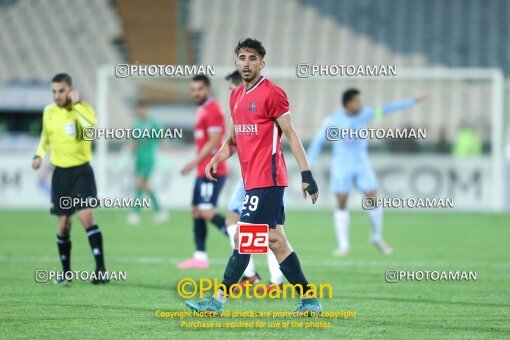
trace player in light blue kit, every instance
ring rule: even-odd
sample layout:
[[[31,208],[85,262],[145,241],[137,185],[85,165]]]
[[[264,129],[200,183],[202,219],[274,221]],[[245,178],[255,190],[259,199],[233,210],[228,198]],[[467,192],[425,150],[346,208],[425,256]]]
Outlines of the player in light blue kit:
[[[343,256],[348,254],[350,249],[349,236],[349,214],[346,208],[349,193],[353,184],[366,197],[376,198],[376,192],[378,188],[378,184],[368,157],[368,140],[357,138],[355,134],[350,134],[333,142],[332,151],[333,155],[331,167],[330,182],[330,189],[337,196],[338,206],[334,214],[334,223],[338,243],[338,247],[334,252],[334,256]],[[376,108],[362,107],[359,90],[349,89],[342,95],[342,102],[344,109],[337,110],[328,116],[314,138],[308,149],[308,159],[311,167],[326,141],[337,139],[335,134],[340,131],[353,131],[367,128],[368,123],[373,119],[410,107],[424,100],[424,96],[391,103]],[[390,254],[393,249],[382,239],[383,219],[382,207],[376,207],[368,211],[372,229],[371,242],[384,254]]]

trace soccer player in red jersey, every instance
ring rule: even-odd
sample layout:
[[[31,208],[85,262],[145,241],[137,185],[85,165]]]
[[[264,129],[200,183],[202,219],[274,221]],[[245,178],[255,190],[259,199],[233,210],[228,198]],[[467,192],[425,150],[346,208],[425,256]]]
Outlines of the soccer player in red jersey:
[[[222,189],[227,175],[227,164],[223,163],[217,167],[217,181],[207,180],[205,168],[220,147],[222,138],[225,134],[225,126],[224,117],[220,106],[212,97],[209,77],[203,75],[198,75],[192,78],[191,93],[193,99],[198,106],[196,114],[194,129],[194,137],[197,156],[180,171],[184,176],[196,168],[196,178],[192,201],[192,212],[194,223],[194,239],[196,249],[192,258],[178,264],[179,269],[196,268],[205,269],[209,265],[205,246],[205,242],[207,233],[206,222],[210,221],[222,232],[227,236],[225,218],[216,211],[217,200]]]
[[[307,280],[302,271],[298,257],[287,240],[283,228],[285,218],[283,199],[284,189],[288,184],[286,167],[282,151],[281,136],[285,135],[302,174],[302,192],[305,200],[308,192],[314,204],[318,197],[318,188],[310,170],[302,144],[292,124],[288,100],[284,91],[260,74],[265,65],[264,57],[266,52],[261,43],[254,39],[248,38],[240,41],[235,50],[236,58],[235,65],[241,74],[244,86],[240,86],[232,92],[230,102],[232,123],[228,138],[206,168],[206,177],[214,181],[223,163],[237,150],[246,192],[245,203],[241,212],[240,222],[269,225],[269,246],[277,258],[281,271],[290,283],[294,285],[300,296],[300,303],[295,312],[322,312],[322,307],[316,298],[311,295]],[[225,270],[223,282],[226,290],[219,289],[215,297],[211,296],[196,301],[186,300],[187,306],[196,311],[221,311],[231,287],[239,281],[250,259],[250,254],[239,254],[239,235],[237,230],[235,240],[235,247]]]

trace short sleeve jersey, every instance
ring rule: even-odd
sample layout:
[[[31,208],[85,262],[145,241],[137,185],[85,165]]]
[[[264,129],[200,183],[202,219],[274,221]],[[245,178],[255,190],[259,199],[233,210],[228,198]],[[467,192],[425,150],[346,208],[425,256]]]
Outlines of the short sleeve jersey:
[[[205,168],[216,152],[220,149],[225,133],[225,120],[220,105],[212,98],[208,98],[205,102],[198,107],[196,113],[194,129],[194,137],[196,153],[198,154],[208,141],[208,133],[211,132],[216,131],[221,133],[221,137],[217,145],[213,149],[209,155],[197,165],[197,177],[205,177]],[[218,167],[216,175],[221,176],[227,175],[227,166],[226,162],[222,162]]]
[[[244,183],[246,190],[275,186],[287,186],[288,182],[286,166],[282,151],[281,139],[282,131],[276,120],[280,116],[290,113],[288,100],[284,91],[269,80],[262,76],[249,88],[240,86],[232,91],[230,102],[231,114],[234,126],[237,149]]]

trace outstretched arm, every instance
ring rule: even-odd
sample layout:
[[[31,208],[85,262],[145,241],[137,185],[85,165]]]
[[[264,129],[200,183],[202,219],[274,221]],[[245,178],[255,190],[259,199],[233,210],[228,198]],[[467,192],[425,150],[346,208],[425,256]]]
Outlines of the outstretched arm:
[[[422,95],[417,97],[385,104],[383,106],[379,107],[376,108],[374,114],[374,118],[376,118],[387,115],[400,110],[410,107],[415,104],[424,101],[427,97]]]
[[[283,132],[291,148],[293,154],[297,162],[302,175],[302,190],[305,200],[307,196],[306,193],[309,192],[313,205],[318,198],[318,189],[310,170],[304,149],[290,118],[290,114],[284,114],[275,119]]]

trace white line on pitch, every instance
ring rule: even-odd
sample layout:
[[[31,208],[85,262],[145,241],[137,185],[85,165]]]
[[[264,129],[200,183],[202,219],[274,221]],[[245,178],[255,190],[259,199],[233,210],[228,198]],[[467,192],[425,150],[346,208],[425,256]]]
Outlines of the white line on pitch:
[[[415,270],[417,268],[449,268],[456,267],[469,268],[472,270],[479,268],[502,269],[506,269],[510,268],[510,263],[501,262],[479,263],[434,262],[419,262],[391,261],[387,262],[371,261],[356,261],[334,260],[317,260],[301,259],[301,264],[307,266],[334,267],[359,267],[390,268],[397,268],[403,270],[407,268]],[[107,262],[114,262],[137,264],[176,264],[184,260],[183,258],[169,258],[147,257],[109,257]],[[5,257],[0,256],[0,262],[7,263],[39,263],[58,262],[58,257]],[[220,266],[226,265],[228,258],[209,258],[210,264]],[[84,257],[75,257],[74,259],[84,260]]]

